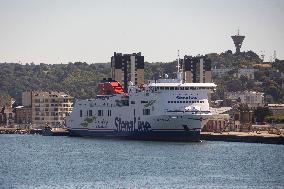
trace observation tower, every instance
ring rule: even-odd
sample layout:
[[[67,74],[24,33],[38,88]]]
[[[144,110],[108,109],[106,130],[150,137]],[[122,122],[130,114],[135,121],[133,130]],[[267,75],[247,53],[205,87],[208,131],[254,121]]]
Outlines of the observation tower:
[[[232,38],[236,48],[236,54],[240,53],[240,49],[242,45],[243,39],[244,41],[245,36],[243,36],[239,35],[239,31],[238,29],[238,34],[230,37]]]

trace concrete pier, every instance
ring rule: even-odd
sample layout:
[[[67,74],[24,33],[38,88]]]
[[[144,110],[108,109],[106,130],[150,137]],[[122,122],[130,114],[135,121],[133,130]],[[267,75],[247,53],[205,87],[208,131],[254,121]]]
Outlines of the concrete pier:
[[[284,135],[270,134],[267,132],[224,132],[220,133],[208,132],[202,132],[201,135],[201,140],[212,141],[218,141],[237,142],[257,143],[276,144],[284,144]]]

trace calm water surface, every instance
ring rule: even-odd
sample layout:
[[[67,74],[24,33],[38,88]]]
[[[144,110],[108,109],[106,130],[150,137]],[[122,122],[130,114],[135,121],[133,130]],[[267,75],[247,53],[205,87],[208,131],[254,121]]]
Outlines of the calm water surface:
[[[64,137],[45,137],[37,135],[0,135],[0,188],[65,188],[258,188],[284,188],[284,145],[279,145],[217,142],[186,143],[110,140]]]

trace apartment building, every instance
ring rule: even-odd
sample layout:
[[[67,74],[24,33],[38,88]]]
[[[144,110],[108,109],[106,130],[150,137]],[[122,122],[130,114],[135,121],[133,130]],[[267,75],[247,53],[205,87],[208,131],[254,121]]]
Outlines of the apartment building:
[[[38,125],[39,126],[43,126],[47,125],[52,127],[57,126],[64,124],[65,124],[65,117],[69,115],[72,111],[73,101],[73,97],[62,92],[47,92],[37,91],[33,91],[31,92],[24,92],[22,95],[22,102],[24,106],[32,108],[31,109],[31,114],[32,124]]]
[[[194,57],[185,55],[183,60],[181,61],[183,62],[184,82],[189,83],[208,83],[212,82],[211,65],[211,60],[207,58],[204,56],[200,56]]]
[[[111,72],[112,78],[119,82],[124,88],[126,90],[127,90],[129,82],[131,81],[132,83],[136,85],[140,85],[144,84],[144,56],[141,55],[141,52],[137,53],[127,54],[118,53],[114,52],[114,54],[111,58]]]

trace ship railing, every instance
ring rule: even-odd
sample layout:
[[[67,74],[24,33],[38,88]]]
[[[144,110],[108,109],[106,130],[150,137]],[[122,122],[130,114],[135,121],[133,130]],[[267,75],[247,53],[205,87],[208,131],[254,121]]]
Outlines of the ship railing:
[[[200,111],[186,110],[168,110],[165,112],[171,112],[169,113],[174,112],[187,113],[185,112],[197,114],[199,113],[202,114],[202,113],[205,114],[209,114],[212,112],[210,111]]]

